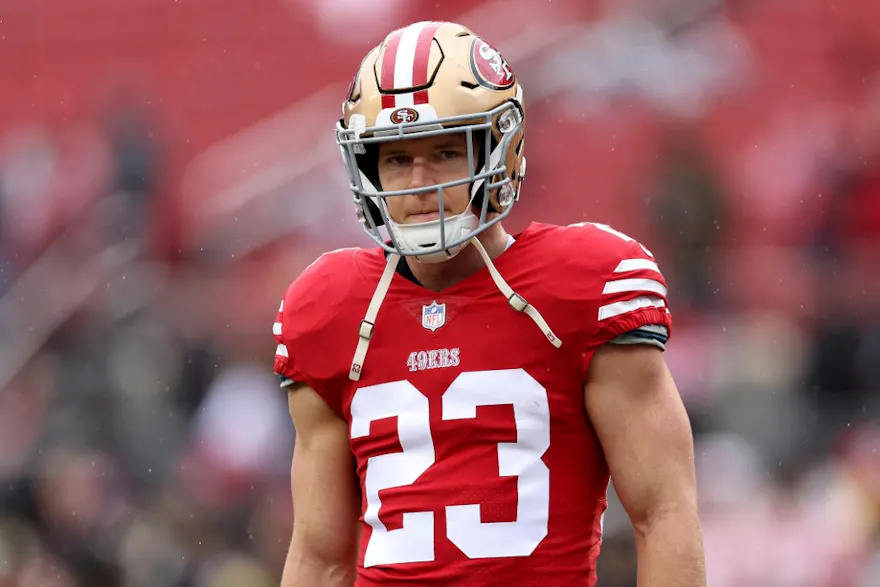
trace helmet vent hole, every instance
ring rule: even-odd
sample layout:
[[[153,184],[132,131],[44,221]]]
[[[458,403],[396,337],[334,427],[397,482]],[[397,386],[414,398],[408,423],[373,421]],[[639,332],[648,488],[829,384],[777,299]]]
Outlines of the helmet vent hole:
[[[465,81],[461,81],[461,86],[462,86],[469,89],[474,89],[478,87],[478,84]]]

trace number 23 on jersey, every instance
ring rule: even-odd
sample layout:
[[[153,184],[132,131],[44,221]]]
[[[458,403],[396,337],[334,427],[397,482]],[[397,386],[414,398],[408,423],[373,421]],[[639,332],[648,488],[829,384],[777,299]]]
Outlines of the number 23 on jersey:
[[[518,441],[497,443],[499,475],[517,477],[517,520],[510,522],[481,522],[480,504],[445,505],[447,539],[471,559],[529,556],[546,536],[549,516],[549,470],[541,458],[550,446],[550,417],[547,390],[522,369],[462,372],[442,395],[441,418],[445,421],[475,419],[477,406],[512,405]],[[363,482],[367,505],[363,520],[373,528],[364,556],[364,567],[434,561],[434,511],[403,512],[401,528],[388,530],[379,517],[382,504],[380,491],[414,484],[436,461],[430,422],[429,400],[408,381],[403,380],[359,388],[351,400],[351,439],[369,437],[371,422],[397,416],[397,430],[402,451],[369,457]]]

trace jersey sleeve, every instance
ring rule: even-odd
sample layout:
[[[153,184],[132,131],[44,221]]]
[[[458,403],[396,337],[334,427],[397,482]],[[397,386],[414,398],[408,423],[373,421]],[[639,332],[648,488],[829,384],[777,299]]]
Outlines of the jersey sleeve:
[[[303,383],[315,390],[338,415],[342,413],[342,395],[348,372],[348,364],[343,353],[344,345],[340,345],[340,332],[355,332],[355,326],[347,329],[341,324],[338,310],[350,290],[346,276],[351,276],[351,257],[341,252],[334,254],[327,254],[307,268],[288,288],[282,300],[273,325],[273,334],[275,342],[274,371],[280,378],[282,387],[288,387],[294,383]]]
[[[594,325],[590,336],[584,342],[587,351],[609,342],[620,344],[648,344],[664,349],[671,334],[672,320],[668,305],[666,281],[654,257],[650,251],[632,238],[605,225],[591,224],[581,228],[589,231],[583,244],[592,254],[590,278],[584,275],[583,292],[586,299],[585,311],[589,313],[588,322]]]
[[[598,327],[596,337],[598,343],[610,342],[620,337],[629,342],[646,339],[660,338],[665,346],[671,326],[671,316],[668,306],[666,282],[656,262],[638,243],[614,256],[614,267],[602,276],[601,290],[596,317]]]
[[[658,325],[646,325],[620,335],[609,341],[610,343],[624,345],[645,344],[665,350],[667,342],[669,338],[669,332],[667,327]]]
[[[273,327],[273,334],[277,345],[276,347],[274,361],[274,373],[280,377],[282,387],[287,387],[296,382],[301,382],[306,383],[307,375],[297,368],[295,362],[291,360],[289,347],[284,336],[284,326],[285,322],[284,313],[284,300],[282,299]]]

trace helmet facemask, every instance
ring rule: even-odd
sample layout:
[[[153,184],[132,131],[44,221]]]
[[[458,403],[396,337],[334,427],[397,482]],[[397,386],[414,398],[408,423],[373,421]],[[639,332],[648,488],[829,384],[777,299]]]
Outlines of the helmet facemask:
[[[473,238],[502,220],[509,214],[518,198],[519,186],[525,167],[524,158],[519,169],[508,168],[520,160],[523,136],[523,115],[519,100],[511,98],[488,112],[438,118],[429,105],[420,105],[416,121],[366,128],[354,115],[345,129],[341,123],[337,126],[336,137],[348,175],[358,217],[367,235],[386,251],[415,257],[424,262],[439,262],[455,256]],[[437,136],[450,134],[465,134],[469,175],[446,182],[417,188],[392,191],[383,190],[378,179],[378,148],[381,143]],[[390,217],[387,198],[437,192],[439,219],[415,224],[399,224]],[[444,190],[460,185],[468,185],[470,194],[469,204],[464,212],[450,217],[444,210]],[[383,225],[387,231],[387,239],[380,230]]]

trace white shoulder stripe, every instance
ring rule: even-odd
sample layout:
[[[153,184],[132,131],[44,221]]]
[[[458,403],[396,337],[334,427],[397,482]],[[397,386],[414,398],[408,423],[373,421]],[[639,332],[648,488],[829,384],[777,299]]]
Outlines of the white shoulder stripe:
[[[616,273],[621,273],[631,271],[646,270],[655,272],[659,274],[660,272],[657,263],[648,259],[634,258],[636,259],[625,259],[620,262],[614,271]]]
[[[283,344],[279,344],[276,349],[276,356],[289,357],[288,352],[287,346]]]
[[[630,279],[623,279],[610,281],[606,282],[603,292],[603,294],[607,294],[644,291],[656,293],[663,296],[667,296],[667,288],[660,282],[652,279],[638,278],[632,278]]]
[[[664,308],[665,304],[664,300],[653,296],[641,296],[633,299],[614,303],[606,305],[600,307],[598,313],[598,320],[601,321],[634,311],[639,309],[651,307]]]
[[[630,242],[634,241],[634,239],[623,233],[605,224],[597,223],[591,223],[598,229],[618,237],[625,241]]]
[[[654,258],[654,255],[643,245],[631,237],[605,224],[590,222],[582,222],[580,223],[570,224],[569,227],[583,227],[589,224],[598,229],[613,235],[627,242],[634,242],[640,246],[640,247],[649,257]]]
[[[648,256],[653,258],[655,256],[646,247],[631,237],[607,225],[599,223],[592,223],[596,228],[603,231],[616,236],[627,242],[634,242],[640,246],[640,247]]]
[[[279,322],[275,322],[273,325],[273,335],[280,336],[282,333],[282,324]]]

